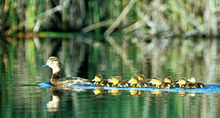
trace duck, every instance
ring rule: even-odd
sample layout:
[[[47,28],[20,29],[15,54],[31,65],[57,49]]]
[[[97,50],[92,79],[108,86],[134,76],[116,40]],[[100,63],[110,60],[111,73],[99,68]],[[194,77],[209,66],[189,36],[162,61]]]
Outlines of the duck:
[[[140,74],[136,77],[138,77],[138,81],[139,81],[137,85],[137,87],[149,87],[149,85],[147,81],[145,80],[145,76],[141,74]]]
[[[113,76],[115,77],[110,77],[108,80],[108,82],[112,84],[111,87],[118,87],[118,85],[121,81],[121,77],[119,76]]]
[[[93,78],[92,83],[93,81],[96,86],[101,86],[101,87],[105,86],[110,87],[110,82],[109,84],[108,80],[104,80],[101,74],[97,74],[96,76],[95,74],[94,80]]]
[[[161,88],[165,89],[169,89],[173,88],[172,80],[170,76],[168,76],[164,78],[164,81],[162,85],[161,84]]]
[[[138,82],[139,84],[138,78],[135,74],[134,76],[131,76],[130,80],[128,82],[130,85],[130,87],[137,87]]]
[[[52,69],[52,73],[51,77],[49,81],[51,85],[58,87],[69,87],[71,85],[79,84],[88,85],[92,84],[88,79],[77,77],[72,77],[62,78],[60,77],[61,69],[61,64],[58,58],[53,56],[50,56],[45,65],[41,65],[41,67],[48,67]]]
[[[188,82],[186,86],[186,88],[192,88],[190,89],[197,88],[203,88],[206,86],[202,83],[198,83],[194,77],[190,77],[192,78],[188,78],[187,82],[188,80]]]
[[[152,87],[156,88],[163,89],[162,86],[163,88],[162,84],[163,86],[163,81],[158,78],[154,77],[155,78],[152,78],[150,82],[148,83],[150,83]]]
[[[176,86],[180,88],[185,88],[187,84],[187,82],[185,78],[183,77],[182,77],[176,82]]]

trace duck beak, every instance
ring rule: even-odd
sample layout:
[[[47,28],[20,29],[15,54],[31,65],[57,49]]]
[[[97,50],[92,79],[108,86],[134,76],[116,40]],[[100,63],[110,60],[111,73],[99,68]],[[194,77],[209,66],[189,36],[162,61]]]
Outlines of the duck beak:
[[[50,67],[47,65],[41,65],[41,67]]]

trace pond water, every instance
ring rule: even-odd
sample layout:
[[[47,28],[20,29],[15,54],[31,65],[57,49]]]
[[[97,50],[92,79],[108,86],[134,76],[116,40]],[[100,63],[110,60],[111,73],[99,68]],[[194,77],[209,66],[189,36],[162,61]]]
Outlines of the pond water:
[[[177,93],[157,91],[115,90],[103,91],[99,94],[99,89],[84,90],[72,89],[63,90],[55,88],[44,88],[36,85],[49,80],[51,72],[49,68],[41,68],[40,65],[45,64],[48,57],[53,55],[58,57],[61,61],[63,71],[62,76],[76,76],[91,79],[97,74],[101,74],[106,78],[117,75],[121,76],[125,79],[129,79],[130,76],[136,74],[143,74],[148,78],[156,76],[162,78],[168,75],[175,80],[181,77],[195,77],[199,81],[208,84],[220,84],[220,76],[219,72],[220,66],[220,54],[219,41],[215,39],[186,39],[182,40],[176,39],[154,39],[148,40],[138,39],[130,36],[114,37],[108,37],[106,40],[80,36],[67,39],[51,38],[28,38],[24,39],[10,38],[5,38],[0,41],[0,114],[2,118],[21,117],[34,118],[42,117],[89,118],[113,118],[121,117],[132,118],[151,117],[174,118],[178,117],[185,118],[215,118],[220,117],[220,94],[215,94],[209,93],[203,94],[187,93],[181,92]]]

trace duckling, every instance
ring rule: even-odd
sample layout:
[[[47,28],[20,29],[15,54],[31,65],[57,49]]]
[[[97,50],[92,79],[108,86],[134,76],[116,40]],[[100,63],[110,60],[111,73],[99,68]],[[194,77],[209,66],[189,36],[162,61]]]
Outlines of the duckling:
[[[157,85],[154,84],[155,82],[158,78],[157,77],[153,77],[149,82],[149,84],[151,87],[155,87]]]
[[[93,84],[87,79],[86,79],[78,77],[77,77],[61,78],[60,75],[61,69],[61,65],[59,59],[53,56],[51,57],[47,60],[46,65],[41,65],[41,67],[48,67],[52,69],[52,75],[49,82],[50,82],[51,85],[59,87],[67,87],[71,85],[80,84],[88,85]]]
[[[173,86],[172,82],[171,77],[168,76],[164,78],[164,81],[162,85],[161,84],[161,88],[168,89],[173,88]]]
[[[110,86],[110,82],[109,84],[108,80],[103,80],[103,79],[102,75],[98,74],[97,74],[92,81],[93,81],[96,86],[105,86],[109,87]]]
[[[149,87],[149,85],[145,79],[145,76],[141,74],[139,75],[138,76],[138,81],[139,81],[137,85],[137,87]]]
[[[163,83],[162,80],[159,79],[155,77],[154,78],[153,77],[149,83],[151,83],[152,87],[159,88],[161,89]]]
[[[192,78],[188,78],[188,82],[190,83],[187,84],[187,88],[204,88],[206,86],[202,83],[197,83],[196,79],[193,77]]]
[[[111,87],[117,87],[118,85],[121,81],[121,77],[119,76],[113,76],[115,77],[110,77],[108,80],[109,83],[112,83]]]
[[[187,83],[186,79],[183,77],[181,77],[176,83],[176,85],[180,88],[185,88],[185,87]]]
[[[127,82],[129,83],[131,87],[137,87],[137,85],[139,81],[138,82],[138,78],[135,74],[135,76],[131,76],[130,80]]]

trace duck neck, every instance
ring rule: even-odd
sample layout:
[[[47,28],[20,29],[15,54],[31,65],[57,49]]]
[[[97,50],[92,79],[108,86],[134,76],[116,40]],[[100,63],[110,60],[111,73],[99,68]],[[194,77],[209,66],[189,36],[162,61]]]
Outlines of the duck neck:
[[[50,82],[53,86],[55,82],[58,81],[59,77],[60,79],[60,69],[58,70],[53,70],[53,73],[50,79]]]

